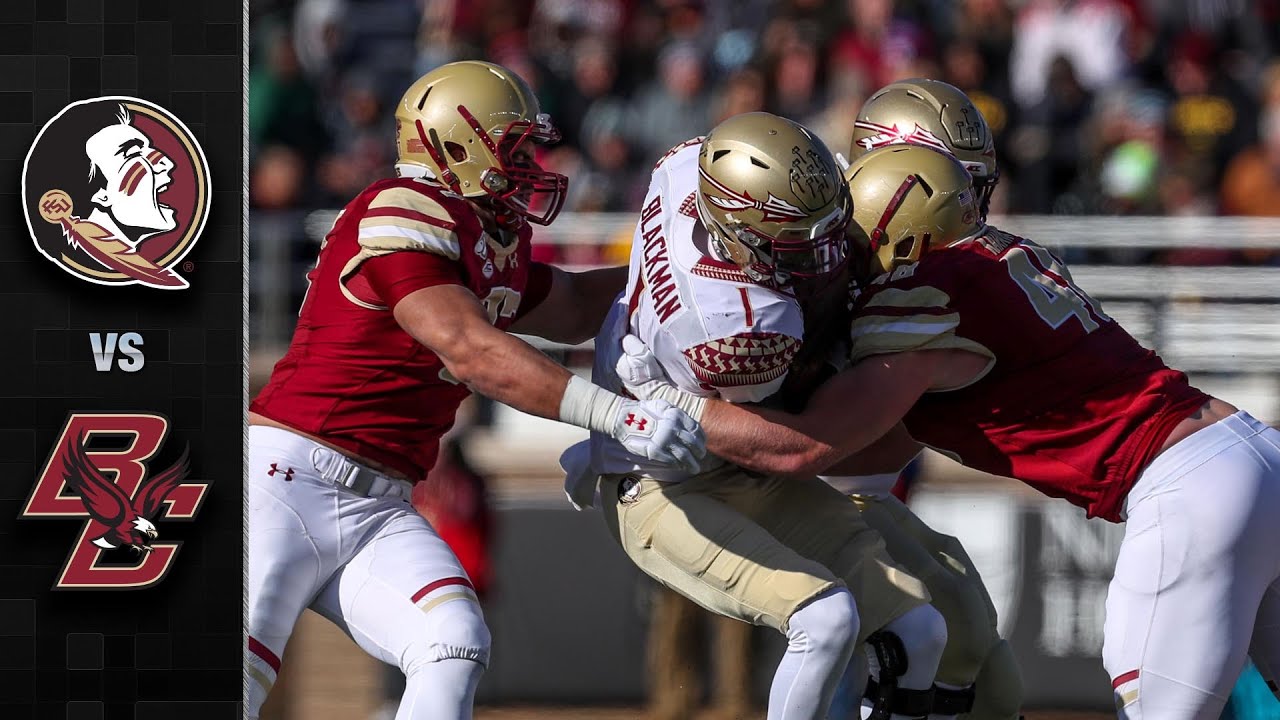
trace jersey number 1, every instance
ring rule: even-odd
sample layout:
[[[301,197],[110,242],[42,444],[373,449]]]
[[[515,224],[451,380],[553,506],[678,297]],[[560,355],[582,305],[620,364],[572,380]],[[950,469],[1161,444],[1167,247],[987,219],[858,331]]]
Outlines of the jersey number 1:
[[[1098,329],[1101,322],[1107,322],[1111,319],[1103,313],[1099,304],[1074,284],[1067,269],[1046,249],[1037,245],[1023,242],[1007,250],[1000,259],[1006,264],[1011,277],[1020,287],[1040,317],[1055,330],[1072,317],[1078,318],[1087,333]]]

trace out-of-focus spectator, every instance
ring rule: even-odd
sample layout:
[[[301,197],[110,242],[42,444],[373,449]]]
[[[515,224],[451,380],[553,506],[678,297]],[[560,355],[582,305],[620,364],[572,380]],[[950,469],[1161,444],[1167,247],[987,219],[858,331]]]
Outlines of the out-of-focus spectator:
[[[1175,42],[1165,72],[1174,97],[1169,110],[1170,161],[1190,178],[1199,192],[1209,192],[1218,182],[1229,159],[1256,136],[1256,106],[1244,89],[1230,75],[1223,55],[1212,38],[1201,33],[1189,32],[1180,35]]]
[[[1223,213],[1233,215],[1268,216],[1280,216],[1280,104],[1268,108],[1260,122],[1260,143],[1245,150],[1233,159],[1225,175],[1221,196]]]
[[[1059,207],[1058,200],[1075,186],[1083,154],[1081,138],[1082,127],[1087,123],[1091,109],[1092,97],[1079,80],[1072,62],[1065,56],[1057,56],[1051,63],[1046,94],[1024,113],[1024,123],[1013,139],[1012,154],[1021,169],[1019,184],[1019,205],[1034,212],[1047,213]]]
[[[250,190],[249,199],[251,208],[267,210],[280,210],[292,208],[302,199],[304,188],[305,162],[295,150],[283,145],[265,147],[257,154],[252,165],[249,186]]]
[[[394,122],[378,93],[375,80],[369,75],[354,73],[346,76],[330,121],[338,139],[335,154],[320,164],[317,174],[323,188],[336,202],[344,202],[371,182],[387,175],[387,169],[393,160]]]
[[[837,73],[829,78],[827,94],[830,100],[825,109],[808,121],[808,127],[834,152],[842,153],[847,155],[853,127],[857,114],[867,97],[867,89],[860,74],[846,70]]]
[[[341,32],[341,21],[344,5],[343,0],[302,0],[298,4],[293,17],[293,32],[295,49],[300,63],[307,75],[313,79],[330,77],[335,70],[332,60],[340,42]]]
[[[820,109],[824,101],[819,84],[819,61],[817,53],[813,46],[807,43],[797,42],[784,49],[776,62],[772,79],[773,99],[772,104],[779,114],[805,122]]]
[[[737,113],[768,109],[808,125],[837,152],[845,151],[853,118],[865,96],[892,80],[916,75],[940,78],[967,92],[991,126],[1004,179],[992,201],[996,212],[1135,213],[1256,212],[1267,207],[1273,161],[1257,125],[1261,107],[1280,105],[1280,70],[1264,71],[1280,43],[1280,0],[901,0],[256,0],[251,9],[253,46],[250,96],[251,170],[271,186],[254,192],[255,207],[336,207],[367,181],[390,173],[393,103],[413,76],[449,61],[472,58],[504,63],[528,81],[565,136],[560,146],[538,150],[538,162],[570,174],[569,211],[635,211],[654,160],[674,145]],[[291,148],[295,157],[275,151],[260,167],[256,156],[267,148]],[[551,244],[555,258],[580,252]]]
[[[249,130],[251,143],[256,147],[267,145],[284,145],[292,148],[312,158],[327,148],[327,138],[318,113],[318,98],[315,88],[302,72],[290,34],[277,31],[269,34],[264,43],[264,58],[251,71],[249,81]]]
[[[664,50],[658,60],[658,78],[640,91],[634,100],[630,109],[631,129],[629,133],[644,162],[653,162],[670,148],[690,137],[705,133],[709,129],[710,105],[706,91],[703,60],[694,46],[686,44],[674,44]]]
[[[831,52],[834,63],[860,73],[869,87],[878,87],[904,77],[901,70],[914,59],[923,42],[920,29],[908,18],[894,18],[894,0],[847,0],[848,17],[851,21],[851,28],[836,38]]]
[[[1010,58],[1012,92],[1017,102],[1024,107],[1035,107],[1053,93],[1050,84],[1051,69],[1057,57],[1066,57],[1075,69],[1081,85],[1091,91],[1117,82],[1128,71],[1127,34],[1131,27],[1132,17],[1122,3],[1111,0],[1031,0],[1017,18]]]
[[[764,77],[754,68],[742,68],[731,75],[717,101],[716,109],[712,119],[712,124],[717,124],[723,120],[738,114],[764,110],[766,106],[766,85]]]
[[[574,54],[569,87],[559,105],[555,121],[562,132],[564,143],[570,145],[582,145],[580,132],[583,120],[594,103],[607,99],[617,100],[614,92],[617,82],[617,72],[616,59],[612,47],[605,38],[592,36],[579,41]]]

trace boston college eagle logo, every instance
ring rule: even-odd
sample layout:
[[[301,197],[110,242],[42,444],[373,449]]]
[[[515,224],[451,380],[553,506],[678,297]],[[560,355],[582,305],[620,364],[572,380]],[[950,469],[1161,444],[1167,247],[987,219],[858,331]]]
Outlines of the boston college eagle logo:
[[[29,230],[39,252],[65,271],[90,282],[105,285],[139,284],[159,289],[184,289],[189,283],[173,269],[199,238],[209,211],[211,191],[207,160],[190,131],[175,116],[149,102],[127,97],[103,97],[70,104],[44,126],[28,153],[23,174],[23,204]]]
[[[153,414],[70,414],[21,515],[26,518],[82,518],[86,520],[58,579],[54,589],[137,589],[155,585],[167,574],[181,542],[158,542],[157,520],[194,520],[208,488],[208,483],[183,483],[189,471],[186,451],[175,463],[152,475],[147,461],[157,454],[168,434],[169,424],[165,417]]]

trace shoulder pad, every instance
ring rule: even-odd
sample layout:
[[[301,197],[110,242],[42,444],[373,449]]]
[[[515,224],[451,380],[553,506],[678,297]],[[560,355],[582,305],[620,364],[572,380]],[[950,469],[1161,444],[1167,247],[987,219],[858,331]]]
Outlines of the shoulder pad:
[[[456,230],[458,224],[443,203],[424,190],[429,189],[404,186],[394,186],[378,191],[359,221],[358,242],[363,252],[373,256],[404,250],[430,252],[456,261],[460,255],[460,242]]]
[[[662,164],[685,148],[701,144],[704,140],[704,136],[699,136],[680,143],[673,147],[658,159],[653,168],[656,171]]]

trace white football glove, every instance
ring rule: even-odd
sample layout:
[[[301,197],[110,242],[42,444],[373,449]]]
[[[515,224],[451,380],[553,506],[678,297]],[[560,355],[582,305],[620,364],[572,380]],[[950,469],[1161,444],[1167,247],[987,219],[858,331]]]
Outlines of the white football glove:
[[[615,426],[611,433],[629,452],[666,465],[677,465],[692,474],[700,472],[702,459],[706,454],[705,437],[700,426],[683,411],[662,400],[623,400],[615,417]]]
[[[561,401],[560,417],[562,421],[612,436],[630,452],[661,464],[679,466],[694,475],[700,471],[701,460],[706,454],[705,437],[700,426],[683,411],[662,400],[634,400],[625,398],[573,376],[568,383]]]
[[[682,410],[695,421],[700,422],[706,403],[706,399],[681,390],[672,384],[650,348],[639,337],[629,334],[622,339],[623,352],[615,365],[615,370],[626,390],[637,398],[663,400]]]

